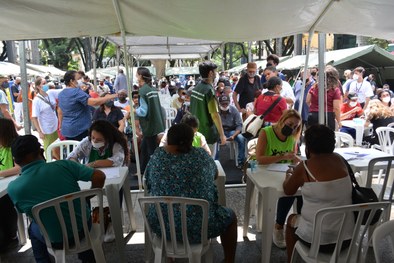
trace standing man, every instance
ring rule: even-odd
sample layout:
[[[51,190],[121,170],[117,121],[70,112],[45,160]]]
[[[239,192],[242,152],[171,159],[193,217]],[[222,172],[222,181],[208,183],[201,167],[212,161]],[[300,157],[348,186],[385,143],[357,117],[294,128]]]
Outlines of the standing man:
[[[108,86],[110,90],[111,95],[112,94],[114,93],[113,86],[113,85],[111,81],[110,76],[106,76],[105,79],[104,84]]]
[[[18,130],[22,129],[22,126],[18,125],[12,116],[9,111],[9,104],[7,98],[6,91],[5,89],[9,87],[8,81],[8,77],[4,76],[5,75],[0,75],[0,118],[6,118],[12,120],[14,124],[16,129]]]
[[[36,95],[33,100],[32,105],[32,121],[37,130],[39,134],[39,137],[43,140],[45,153],[48,146],[58,138],[57,127],[58,129],[58,119],[56,113],[56,101],[52,96],[52,100],[43,88],[43,79],[40,77],[38,77],[35,82]]]
[[[206,138],[208,144],[213,157],[216,153],[216,144],[219,139],[223,146],[226,142],[226,137],[224,133],[220,116],[218,110],[218,105],[215,97],[213,85],[218,80],[216,70],[217,66],[211,61],[206,61],[199,64],[199,71],[202,81],[192,90],[190,104],[190,112],[198,118],[200,123],[199,130]]]
[[[236,157],[238,162],[238,168],[242,169],[245,161],[245,147],[246,141],[245,137],[241,134],[242,128],[242,120],[240,115],[238,111],[234,106],[230,105],[230,99],[227,95],[223,95],[219,97],[219,106],[220,110],[219,112],[221,119],[225,136],[227,137],[227,141],[236,141],[238,148],[238,156]],[[218,159],[218,153],[215,159]]]
[[[114,88],[116,92],[119,92],[121,90],[126,90],[127,92],[127,79],[122,69],[119,69],[118,74],[115,80],[114,84]]]
[[[266,68],[269,67],[277,67],[280,61],[278,56],[274,54],[270,54],[266,59],[267,63],[266,64]],[[286,76],[280,72],[278,72],[277,76],[281,78],[284,82],[286,80]],[[261,77],[261,83],[264,84],[267,80],[264,74],[262,74]]]
[[[239,112],[246,113],[246,105],[249,103],[254,101],[257,91],[261,90],[262,86],[260,82],[260,78],[257,74],[257,64],[253,62],[249,62],[247,65],[247,71],[245,75],[240,78],[234,90],[233,95],[233,100],[235,105]],[[238,97],[239,94],[239,99]]]
[[[364,77],[365,69],[362,67],[358,67],[354,69],[353,76],[354,81],[350,84],[349,93],[354,93],[358,96],[358,101],[363,109],[365,110],[366,109],[371,97],[374,96],[373,90],[371,84],[366,79],[365,81],[363,75]]]
[[[8,185],[8,193],[16,208],[20,213],[25,213],[31,218],[33,218],[31,210],[35,205],[63,195],[79,191],[81,190],[77,181],[92,181],[91,188],[102,188],[105,181],[105,174],[99,170],[95,170],[91,168],[69,160],[63,160],[47,163],[43,156],[43,151],[40,144],[35,136],[31,135],[19,136],[12,144],[11,149],[15,163],[22,167],[22,171],[19,177]],[[51,262],[44,239],[37,224],[33,220],[29,226],[28,231],[32,246],[33,252],[36,262]],[[48,211],[42,218],[47,228],[49,237],[52,243],[61,247],[63,242],[63,238],[55,211]],[[78,257],[84,262],[94,262],[93,252],[89,250],[78,254]],[[75,212],[78,218],[82,217],[81,210],[86,212],[89,219],[90,211],[88,207],[82,210],[79,204],[75,204]],[[65,216],[66,225],[70,225],[71,223],[69,218]]]
[[[19,101],[18,103],[18,98],[21,94],[21,88],[20,84],[21,82],[21,78],[17,76],[12,86],[11,87],[11,92],[13,100],[14,110],[15,121],[16,121],[18,125],[22,125],[23,123],[23,108],[22,101]]]

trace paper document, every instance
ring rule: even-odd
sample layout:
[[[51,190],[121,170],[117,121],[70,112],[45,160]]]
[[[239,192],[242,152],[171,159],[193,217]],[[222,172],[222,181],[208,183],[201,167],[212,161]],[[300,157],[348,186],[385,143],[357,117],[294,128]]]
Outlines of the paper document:
[[[119,167],[112,167],[108,168],[100,168],[98,169],[105,173],[106,177],[106,179],[110,179],[119,178],[120,176],[119,171]]]
[[[370,155],[366,153],[350,152],[344,152],[342,155],[343,158],[348,161],[353,160],[360,159],[364,157]]]
[[[271,164],[267,166],[267,170],[272,171],[282,172],[286,172],[289,168],[289,163],[274,163],[276,164]]]

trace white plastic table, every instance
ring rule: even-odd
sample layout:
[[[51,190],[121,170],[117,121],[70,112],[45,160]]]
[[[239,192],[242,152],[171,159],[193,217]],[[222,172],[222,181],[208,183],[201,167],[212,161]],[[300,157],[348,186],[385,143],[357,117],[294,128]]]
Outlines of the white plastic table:
[[[126,241],[136,230],[136,225],[134,213],[132,205],[130,190],[130,183],[128,177],[128,167],[112,167],[110,168],[100,168],[106,175],[105,185],[104,183],[105,194],[107,197],[109,209],[110,209],[111,219],[114,230],[116,246],[119,256],[119,262],[126,262],[125,251]],[[122,211],[120,205],[119,191],[123,186],[124,201],[129,219],[130,224],[126,227],[128,230],[125,241],[123,234]],[[86,182],[78,181],[81,190],[86,189],[90,189],[91,185],[91,182]]]
[[[365,129],[369,129],[369,127],[365,127],[365,120],[361,119],[357,120],[345,120],[341,121],[342,126],[345,126],[350,128],[354,128],[356,131],[356,141],[355,139],[356,145],[360,146],[362,145],[362,141]],[[371,127],[373,126],[371,125],[370,125]]]

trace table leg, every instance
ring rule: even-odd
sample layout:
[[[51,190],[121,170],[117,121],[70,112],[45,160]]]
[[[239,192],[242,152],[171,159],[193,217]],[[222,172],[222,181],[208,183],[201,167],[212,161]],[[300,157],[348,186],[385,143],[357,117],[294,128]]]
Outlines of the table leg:
[[[261,232],[262,230],[262,206],[262,195],[258,190],[257,193],[257,206],[255,206],[254,209],[257,207],[256,216],[256,230],[257,232]]]
[[[254,189],[255,187],[253,183],[250,179],[247,180],[246,189],[245,203],[244,210],[244,216],[243,235],[245,237],[247,237],[248,230],[250,217],[251,203],[251,198],[253,195]]]
[[[26,235],[24,221],[24,217],[22,213],[17,212],[17,218],[18,236],[20,245],[25,245],[26,243]]]
[[[115,238],[116,246],[118,251],[120,262],[126,262],[125,257],[125,243],[123,235],[123,230],[121,214],[121,210],[119,196],[119,191],[118,187],[115,186],[117,185],[110,184],[105,187],[106,194],[110,211],[112,224],[114,229]]]
[[[272,240],[273,230],[275,218],[276,208],[278,197],[278,193],[276,189],[267,187],[260,190],[262,197],[262,206],[263,212],[261,220],[262,228],[262,252],[261,263],[270,263],[270,257],[272,245]]]
[[[131,232],[135,232],[136,230],[136,222],[133,207],[131,198],[130,187],[130,183],[128,179],[127,177],[123,185],[123,188],[125,203],[129,219],[130,224],[128,229],[129,233]]]

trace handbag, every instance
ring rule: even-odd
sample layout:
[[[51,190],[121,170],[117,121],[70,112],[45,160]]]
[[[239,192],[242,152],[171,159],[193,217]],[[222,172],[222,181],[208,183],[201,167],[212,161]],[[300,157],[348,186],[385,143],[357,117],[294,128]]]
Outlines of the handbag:
[[[347,161],[342,157],[347,167],[349,175],[351,179],[352,185],[352,203],[355,204],[369,203],[378,202],[378,198],[376,194],[372,188],[365,187],[361,187],[358,183],[355,177],[352,169]],[[371,219],[370,225],[373,225],[378,222],[382,212],[381,210],[377,210],[372,220]],[[365,225],[369,216],[370,212],[371,211],[366,211],[362,219],[362,224]],[[358,215],[358,212],[354,212],[355,217],[355,221]]]
[[[270,106],[262,115],[258,116],[254,114],[252,114],[244,121],[242,129],[242,135],[246,138],[248,139],[257,137],[258,135],[259,130],[263,127],[264,123],[264,120],[265,116],[269,114],[272,110],[279,102],[279,101],[283,98],[279,96]]]

